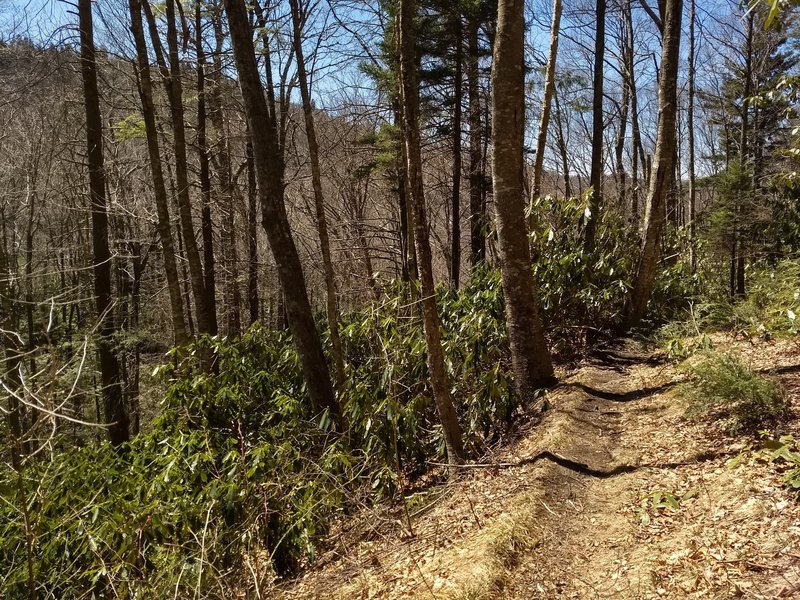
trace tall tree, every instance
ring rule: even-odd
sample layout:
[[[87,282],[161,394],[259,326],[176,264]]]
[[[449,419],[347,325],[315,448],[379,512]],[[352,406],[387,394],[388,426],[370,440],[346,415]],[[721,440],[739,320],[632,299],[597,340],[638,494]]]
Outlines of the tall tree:
[[[128,0],[131,20],[131,30],[136,48],[138,85],[141,102],[150,167],[157,212],[157,226],[162,249],[168,291],[170,300],[172,323],[175,345],[180,346],[186,343],[189,337],[187,330],[177,266],[175,245],[173,240],[168,198],[163,171],[159,143],[149,58],[144,33],[142,17],[142,6],[140,0]]]
[[[563,4],[562,0],[553,0],[553,13],[551,27],[549,49],[546,71],[544,93],[536,149],[534,157],[534,168],[530,194],[532,201],[540,196],[542,175],[549,123],[553,96],[555,91],[555,74],[558,49],[560,25]]]
[[[462,79],[463,47],[462,33],[463,29],[462,16],[460,12],[460,7],[453,11],[451,28],[453,36],[454,56],[453,92],[454,96],[452,127],[452,151],[453,157],[451,199],[451,225],[450,280],[453,288],[459,288],[461,258],[461,206],[460,199],[461,195],[462,145],[462,121],[463,83]]]
[[[479,70],[480,50],[479,42],[480,14],[478,9],[475,5],[468,13],[467,24],[467,83],[469,134],[469,195],[470,217],[470,259],[473,267],[486,259],[486,234],[485,207],[483,202],[485,182],[483,155],[483,147],[484,129],[482,119],[482,102],[480,90],[480,74]]]
[[[201,232],[203,244],[203,256],[204,290],[209,312],[216,320],[216,272],[213,236],[214,232],[211,209],[212,201],[212,190],[210,166],[210,150],[208,146],[207,127],[207,66],[206,55],[203,43],[203,25],[200,0],[195,1],[195,48],[197,60],[197,121],[196,142],[198,151],[199,173],[199,181],[202,201],[201,212]]]
[[[658,90],[659,106],[656,146],[654,155],[645,215],[646,228],[633,286],[628,296],[623,324],[625,330],[639,323],[646,313],[647,304],[650,298],[657,270],[661,234],[665,218],[665,203],[673,176],[675,153],[677,118],[677,84],[682,14],[682,0],[665,0],[662,5],[661,23],[663,24],[661,65]]]
[[[694,126],[695,78],[696,44],[695,35],[696,19],[695,0],[690,0],[688,41],[689,45],[688,51],[687,96],[687,108],[688,180],[688,200],[690,244],[690,267],[693,274],[697,267],[696,198],[695,144],[695,130]]]
[[[604,125],[603,121],[604,79],[605,32],[606,0],[596,0],[595,16],[596,20],[593,79],[592,139],[592,145],[590,179],[591,192],[588,217],[586,221],[585,236],[584,240],[587,251],[593,251],[603,199],[603,152],[604,146],[603,137]]]
[[[404,140],[406,151],[410,198],[413,207],[415,240],[422,298],[423,325],[427,352],[427,361],[435,402],[443,430],[449,462],[456,463],[463,459],[463,444],[461,430],[450,392],[450,384],[447,377],[441,340],[440,324],[436,303],[422,173],[421,147],[419,125],[419,92],[417,78],[415,34],[416,3],[412,0],[400,0],[398,19],[400,62],[400,85]]]
[[[499,0],[497,28],[492,67],[492,122],[504,124],[492,130],[493,157],[492,166],[494,196],[497,218],[497,232],[508,327],[516,389],[521,401],[534,401],[536,390],[553,384],[555,379],[539,313],[537,293],[533,276],[524,211],[524,167],[523,156],[524,134],[524,0]]]
[[[106,178],[104,166],[102,119],[98,86],[91,0],[79,0],[78,7],[80,34],[81,69],[86,123],[87,158],[89,177],[89,191],[91,211],[94,284],[95,298],[98,318],[97,345],[100,369],[105,420],[108,424],[108,436],[111,443],[118,446],[129,440],[129,418],[122,391],[120,368],[113,344],[113,335],[115,331],[112,290],[111,267],[112,258],[109,247],[109,229],[106,194]]]
[[[262,222],[276,263],[290,328],[305,377],[313,410],[328,410],[335,415],[341,413],[334,394],[319,335],[314,320],[306,289],[302,265],[291,232],[284,202],[284,190],[277,136],[270,115],[256,60],[251,28],[244,0],[224,0],[247,123],[250,130],[258,190],[261,201]]]
[[[165,80],[170,105],[177,191],[177,202],[190,276],[199,332],[213,335],[217,333],[216,315],[213,310],[214,303],[210,301],[206,289],[202,263],[195,235],[191,205],[185,125],[185,114],[177,29],[176,22],[175,0],[166,0],[167,41],[169,62]],[[158,43],[155,38],[152,43]]]
[[[297,77],[301,95],[311,167],[312,183],[316,216],[316,222],[320,244],[326,290],[326,310],[334,358],[339,396],[343,393],[345,381],[345,371],[342,346],[339,333],[338,312],[338,295],[332,259],[321,173],[319,146],[317,138],[313,105],[306,68],[306,63],[303,47],[303,26],[308,15],[300,9],[299,0],[290,0],[293,28],[293,43],[297,66]]]

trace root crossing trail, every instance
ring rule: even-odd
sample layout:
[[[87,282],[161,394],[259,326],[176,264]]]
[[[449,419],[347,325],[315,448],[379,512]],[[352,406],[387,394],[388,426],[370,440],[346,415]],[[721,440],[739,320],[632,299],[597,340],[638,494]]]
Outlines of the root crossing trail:
[[[587,365],[573,373],[548,397],[552,408],[540,425],[522,433],[515,442],[480,464],[466,465],[459,479],[408,499],[412,533],[398,511],[382,513],[371,510],[335,533],[332,547],[305,576],[275,592],[280,598],[430,598],[451,599],[506,598],[800,598],[800,509],[772,466],[749,460],[733,468],[730,459],[741,454],[745,444],[712,434],[707,426],[687,421],[674,387],[685,376],[671,365],[657,365],[636,353],[606,353],[597,365]],[[786,383],[795,406],[792,428],[797,429],[797,374],[786,374]],[[775,350],[771,367],[788,357]]]

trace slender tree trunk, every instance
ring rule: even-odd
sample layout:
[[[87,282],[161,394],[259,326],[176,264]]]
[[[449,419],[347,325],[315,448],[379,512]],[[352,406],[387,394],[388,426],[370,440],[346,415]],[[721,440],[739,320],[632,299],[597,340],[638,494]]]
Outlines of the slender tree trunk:
[[[497,218],[497,232],[510,345],[517,392],[522,402],[534,402],[536,390],[553,384],[555,379],[539,313],[537,293],[533,275],[523,206],[524,188],[523,146],[524,142],[524,0],[500,0],[492,70],[492,123],[503,123],[503,127],[493,127],[493,189]]]
[[[619,127],[615,144],[615,156],[619,202],[620,207],[626,207],[627,176],[624,161],[624,152],[627,133],[627,125],[630,102],[630,93],[629,78],[625,74],[627,66],[627,54],[629,45],[626,39],[626,31],[623,23],[622,31],[620,36],[623,41],[620,50],[620,70],[622,74],[622,95],[620,109]]]
[[[212,201],[209,151],[207,137],[207,110],[206,71],[207,65],[205,53],[203,46],[202,32],[201,4],[198,0],[195,5],[195,42],[197,58],[197,111],[198,115],[197,130],[197,138],[199,169],[199,180],[202,199],[201,221],[203,252],[204,289],[212,330],[216,331],[218,327],[216,317],[216,292],[215,263],[213,237],[213,224],[211,210]]]
[[[531,202],[541,195],[541,183],[551,109],[552,99],[555,92],[555,74],[559,39],[560,23],[562,11],[562,0],[553,0],[553,13],[551,27],[548,59],[546,69],[546,75],[541,117],[538,131],[532,183],[531,188]]]
[[[455,56],[454,57],[455,68],[454,77],[454,103],[452,141],[453,164],[452,169],[451,214],[452,223],[451,228],[451,251],[450,280],[451,286],[455,289],[459,288],[460,278],[461,254],[461,206],[460,202],[461,192],[462,144],[462,92],[463,32],[462,20],[460,12],[456,11],[453,26]]]
[[[414,208],[414,225],[422,298],[423,323],[426,343],[428,368],[436,406],[442,426],[449,462],[454,464],[463,460],[463,444],[461,430],[452,400],[441,341],[440,323],[437,310],[423,185],[419,125],[419,91],[417,82],[415,46],[415,27],[416,7],[413,0],[400,0],[398,29],[400,41],[400,82],[405,142],[408,168],[410,197]]]
[[[478,43],[479,23],[477,17],[470,15],[468,22],[467,41],[468,45],[467,64],[467,91],[469,102],[469,188],[470,210],[470,235],[471,263],[473,267],[486,260],[486,228],[483,198],[483,189],[485,185],[485,179],[483,169],[483,150],[482,146],[483,130],[481,115],[481,106],[479,72],[479,47]]]
[[[738,234],[736,238],[737,243],[735,273],[735,297],[744,298],[746,294],[745,267],[745,236],[741,235],[742,215],[744,211],[744,203],[749,199],[751,188],[747,171],[751,164],[748,140],[750,125],[750,107],[749,100],[753,92],[752,78],[753,66],[753,46],[755,11],[750,11],[747,18],[743,97],[741,117],[740,141],[739,145],[741,181],[736,194],[736,204],[734,212],[735,226]]]
[[[409,214],[410,209],[408,200],[407,171],[403,143],[401,134],[399,150],[395,159],[396,171],[396,187],[398,199],[399,235],[401,258],[401,280],[406,283],[417,280],[416,263],[414,259],[413,236],[410,225]],[[394,121],[398,131],[402,129],[402,118],[400,114],[399,100],[396,99],[394,109]]]
[[[626,330],[639,323],[645,314],[658,267],[660,238],[665,218],[665,203],[674,169],[677,111],[677,81],[681,30],[682,0],[665,0],[665,7],[662,16],[663,29],[662,52],[659,85],[659,111],[656,148],[653,164],[645,218],[646,230],[633,287],[629,296],[623,326]]]
[[[129,440],[129,419],[122,391],[119,363],[113,345],[114,324],[111,270],[111,256],[109,246],[109,231],[106,196],[106,180],[104,168],[101,112],[97,78],[97,69],[93,36],[93,24],[91,0],[79,0],[78,9],[80,28],[81,71],[82,76],[87,137],[87,152],[91,206],[94,284],[95,297],[99,324],[98,329],[97,347],[99,358],[105,421],[108,425],[109,441],[116,447]]]
[[[639,122],[638,95],[635,76],[634,45],[634,34],[631,9],[631,0],[626,0],[623,4],[623,16],[625,24],[627,47],[625,54],[626,64],[625,74],[630,98],[630,111],[632,146],[631,212],[633,221],[638,224],[640,207],[639,206],[639,170],[646,171],[646,161],[642,143]]]
[[[257,195],[255,167],[253,153],[252,143],[249,139],[249,131],[246,149],[246,154],[248,182],[248,293],[249,317],[251,325],[259,320],[258,266],[257,219]]]
[[[221,197],[223,227],[221,228],[225,279],[224,288],[226,335],[232,338],[239,336],[241,332],[241,295],[239,289],[239,266],[235,223],[236,205],[240,195],[233,181],[231,150],[225,124],[222,90],[224,85],[222,57],[224,42],[221,15],[217,15],[213,22],[215,38],[214,67],[211,92],[209,96],[210,117],[216,133],[217,142],[215,146],[216,168]]]
[[[275,130],[270,124],[269,112],[256,61],[251,29],[243,0],[224,0],[247,121],[250,129],[262,212],[262,224],[266,232],[278,270],[278,274],[286,303],[289,324],[303,369],[313,410],[328,410],[335,415],[339,415],[339,408],[334,395],[319,335],[314,322],[305,284],[302,266],[290,229],[284,203],[282,173],[279,168],[278,143]]]
[[[148,152],[157,211],[158,232],[162,248],[164,264],[170,301],[173,332],[175,345],[180,346],[186,344],[188,339],[179,279],[174,242],[172,238],[168,198],[163,174],[155,116],[150,65],[142,24],[142,8],[140,0],[130,0],[131,29],[136,46],[140,95],[142,106]]]
[[[690,253],[690,265],[692,275],[697,271],[696,209],[695,145],[694,116],[695,81],[695,60],[696,56],[695,41],[695,22],[696,18],[695,5],[695,0],[690,0],[689,26],[688,75],[688,97],[687,116],[689,187],[688,194]]]
[[[338,295],[331,253],[320,164],[319,149],[316,133],[314,114],[306,70],[306,63],[302,45],[302,23],[304,18],[300,14],[299,0],[290,0],[293,25],[293,38],[297,67],[297,76],[301,95],[308,145],[317,223],[326,289],[326,310],[333,352],[334,363],[336,371],[337,385],[340,401],[345,388],[345,369],[342,346],[339,333],[338,312]]]
[[[192,216],[188,172],[188,165],[185,134],[185,122],[182,86],[175,11],[175,0],[166,0],[166,10],[167,38],[169,61],[169,72],[167,80],[169,101],[171,112],[178,208],[190,275],[198,329],[201,334],[216,335],[216,318],[211,316],[211,309],[206,293],[203,269],[196,239]]]
[[[562,165],[562,172],[564,183],[564,188],[565,198],[572,198],[571,179],[566,139],[563,128],[563,121],[558,92],[556,91],[553,96],[554,103],[556,111],[557,139],[557,143]]]
[[[594,249],[600,213],[603,202],[603,120],[604,78],[603,74],[605,47],[605,30],[606,0],[596,0],[596,10],[595,14],[596,22],[594,61],[593,91],[592,148],[590,178],[590,185],[592,189],[589,205],[590,213],[586,221],[584,245],[586,251],[591,253]]]

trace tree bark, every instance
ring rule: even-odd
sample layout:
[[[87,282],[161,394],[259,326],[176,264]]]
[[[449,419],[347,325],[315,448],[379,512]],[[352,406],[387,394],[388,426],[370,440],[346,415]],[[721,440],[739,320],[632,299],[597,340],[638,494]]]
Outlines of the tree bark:
[[[596,0],[596,23],[594,61],[593,92],[592,146],[590,178],[590,185],[592,190],[589,202],[589,213],[586,223],[584,243],[584,247],[587,252],[593,252],[595,244],[600,213],[603,202],[603,119],[604,79],[603,72],[605,48],[605,28],[606,0]]]
[[[555,73],[559,39],[560,23],[562,11],[562,0],[553,0],[553,12],[551,28],[548,59],[546,69],[546,75],[541,117],[539,126],[530,196],[532,201],[541,196],[541,183],[543,167],[551,109],[552,100],[555,90]]]
[[[500,0],[492,70],[492,123],[503,123],[502,127],[493,127],[493,189],[497,218],[497,232],[510,345],[517,392],[522,402],[534,402],[536,390],[556,383],[540,317],[536,288],[533,276],[523,204],[524,186],[523,146],[524,142],[524,0]]]
[[[562,165],[562,173],[564,184],[564,188],[565,198],[572,198],[571,180],[566,139],[563,129],[563,123],[559,97],[557,90],[553,97],[556,112],[557,138],[557,143]]]
[[[690,256],[690,266],[692,275],[697,271],[696,209],[696,189],[695,156],[694,110],[695,88],[695,22],[696,18],[695,5],[695,0],[690,0],[689,25],[688,41],[689,45],[688,54],[688,94],[687,119],[689,187],[688,192],[689,226]]]
[[[641,133],[639,124],[638,95],[635,76],[634,45],[634,33],[631,9],[631,0],[626,0],[623,5],[623,16],[625,24],[627,48],[625,54],[626,64],[625,75],[630,98],[630,113],[632,145],[631,204],[632,221],[638,225],[639,221],[639,171],[646,169],[646,160],[641,138]]]
[[[627,33],[623,23],[620,37],[621,41],[619,66],[622,74],[622,95],[619,114],[619,126],[615,143],[615,156],[619,205],[623,208],[626,204],[627,188],[627,175],[624,160],[624,153],[630,102],[630,91],[629,78],[625,74],[628,62],[627,55],[630,45],[627,41]]]
[[[460,12],[456,10],[453,21],[454,59],[454,107],[452,129],[452,150],[453,156],[451,202],[451,227],[450,280],[451,286],[455,289],[459,288],[460,278],[461,254],[461,208],[460,204],[461,188],[462,152],[462,65],[463,59],[462,20]]]
[[[482,141],[483,137],[483,129],[481,115],[481,106],[479,72],[479,49],[478,42],[479,22],[476,16],[470,15],[468,22],[467,85],[467,91],[469,103],[469,191],[470,213],[470,235],[471,263],[473,268],[478,264],[486,260],[486,226],[483,205],[483,189],[485,184]]]
[[[435,402],[442,426],[449,462],[454,464],[463,460],[463,445],[461,429],[450,393],[450,385],[446,371],[441,340],[440,324],[436,303],[422,174],[421,147],[419,127],[419,91],[417,83],[415,29],[416,6],[414,0],[400,0],[398,29],[400,41],[400,80],[403,127],[407,159],[410,197],[414,210],[414,230],[422,297],[423,324],[426,343],[427,361]]]
[[[326,290],[326,310],[336,372],[338,395],[341,402],[346,380],[343,353],[339,332],[338,311],[338,296],[331,252],[322,182],[318,142],[316,132],[313,104],[311,98],[302,43],[302,28],[305,15],[301,16],[299,0],[289,0],[292,15],[294,48],[297,64],[297,77],[301,95],[311,167],[312,183],[317,224]]]
[[[108,425],[108,437],[112,445],[117,446],[129,441],[129,418],[122,391],[120,367],[113,345],[114,325],[109,235],[103,150],[102,125],[93,32],[93,24],[91,0],[79,0],[78,7],[80,30],[80,43],[81,65],[86,123],[87,152],[91,209],[94,287],[98,319],[97,340],[105,421]]]
[[[659,84],[659,110],[657,140],[650,181],[645,217],[646,229],[634,284],[629,294],[622,329],[627,330],[639,323],[645,314],[658,267],[660,238],[665,218],[665,203],[673,173],[676,141],[677,99],[677,83],[680,43],[682,8],[682,0],[665,0],[665,8],[662,16],[663,28],[662,53]]]
[[[258,266],[257,218],[257,189],[254,159],[252,146],[248,130],[248,140],[246,146],[246,164],[248,179],[248,291],[249,321],[251,325],[259,320]]]
[[[741,233],[741,225],[744,202],[748,200],[751,188],[747,170],[750,165],[748,135],[750,127],[750,111],[749,99],[752,95],[753,89],[752,81],[753,65],[753,47],[755,12],[750,10],[747,19],[746,32],[743,99],[742,104],[740,138],[739,147],[741,180],[736,195],[736,205],[734,209],[734,222],[736,246],[735,284],[735,297],[744,298],[746,294],[745,263],[745,254],[744,250],[746,239]]]
[[[262,214],[262,222],[277,266],[278,274],[286,304],[289,324],[302,366],[309,393],[312,410],[328,410],[335,415],[339,415],[339,408],[334,395],[319,335],[315,325],[305,285],[302,266],[290,229],[284,203],[282,174],[279,168],[278,143],[275,130],[271,125],[267,104],[256,61],[251,29],[243,0],[224,0],[247,122],[250,129]]]
[[[198,148],[199,178],[202,200],[201,223],[203,251],[204,292],[208,306],[209,318],[213,320],[211,324],[213,331],[218,329],[216,318],[216,271],[213,238],[213,225],[211,209],[212,199],[212,192],[210,170],[210,156],[207,137],[207,93],[206,86],[207,76],[206,71],[207,65],[205,52],[203,46],[202,31],[201,4],[198,0],[195,6],[195,42],[197,58],[197,129],[196,140]]]

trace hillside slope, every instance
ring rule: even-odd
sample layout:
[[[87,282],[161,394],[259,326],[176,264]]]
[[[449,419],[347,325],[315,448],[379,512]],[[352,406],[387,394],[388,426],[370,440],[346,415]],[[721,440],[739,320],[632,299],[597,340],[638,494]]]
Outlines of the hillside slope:
[[[552,409],[541,424],[520,432],[516,441],[478,465],[466,465],[454,481],[418,493],[407,500],[412,532],[403,511],[369,511],[352,518],[332,537],[330,550],[301,578],[273,591],[281,598],[655,598],[800,597],[800,505],[782,482],[777,465],[748,459],[747,440],[723,437],[707,424],[687,421],[674,387],[687,376],[671,364],[650,364],[641,353],[609,352],[599,364],[588,364],[567,376],[549,398]],[[749,355],[760,357],[756,367],[767,370],[799,362],[795,350],[788,342],[747,349]],[[792,418],[784,430],[798,435],[800,381],[790,368],[781,377],[792,399]]]

